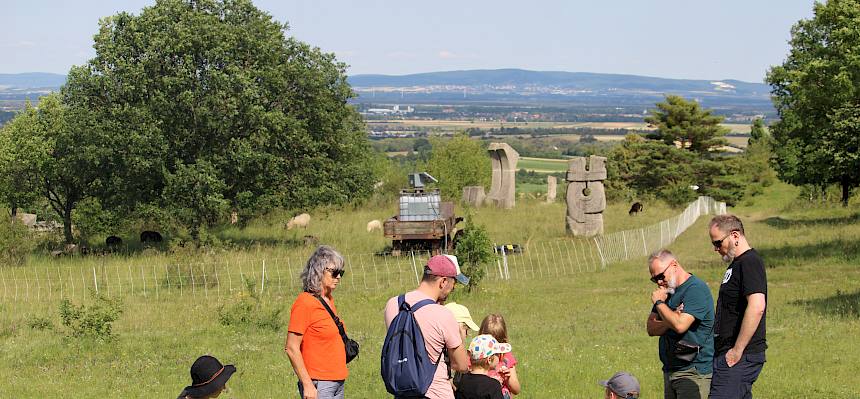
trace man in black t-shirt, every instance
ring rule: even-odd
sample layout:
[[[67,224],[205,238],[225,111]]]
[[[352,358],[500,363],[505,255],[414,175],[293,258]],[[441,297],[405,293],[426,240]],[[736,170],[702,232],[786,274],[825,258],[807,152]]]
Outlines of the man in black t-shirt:
[[[751,248],[745,236],[743,225],[739,218],[733,215],[720,215],[713,218],[709,225],[709,233],[715,251],[719,253],[729,265],[722,279],[717,302],[714,331],[715,353],[713,360],[713,372],[709,399],[752,398],[752,386],[763,368],[767,346],[765,335],[767,288],[766,274],[764,264],[758,253]]]

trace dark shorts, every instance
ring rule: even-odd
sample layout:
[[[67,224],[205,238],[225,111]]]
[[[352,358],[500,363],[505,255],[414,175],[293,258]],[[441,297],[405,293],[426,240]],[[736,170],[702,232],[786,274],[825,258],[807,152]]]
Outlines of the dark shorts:
[[[713,362],[713,371],[710,389],[710,399],[752,399],[752,385],[757,379],[766,361],[765,352],[758,353],[744,353],[739,362],[732,367],[728,367],[725,357],[725,353],[715,354]]]

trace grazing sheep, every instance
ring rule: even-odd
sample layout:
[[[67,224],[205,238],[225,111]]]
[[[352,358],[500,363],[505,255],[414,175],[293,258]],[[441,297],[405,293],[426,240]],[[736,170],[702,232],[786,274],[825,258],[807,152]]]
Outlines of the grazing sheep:
[[[628,213],[631,216],[640,212],[644,211],[644,206],[639,202],[635,202],[631,207]]]
[[[108,236],[105,241],[106,246],[109,247],[116,247],[122,245],[122,240],[120,237],[116,236]]]
[[[159,232],[151,231],[143,231],[140,235],[140,242],[143,243],[153,242],[154,243],[159,243],[163,241],[163,238]]]
[[[301,214],[296,216],[290,219],[287,224],[287,231],[295,227],[307,228],[309,224],[310,220],[310,215],[306,213]]]
[[[379,220],[371,220],[371,221],[367,223],[367,232],[369,233],[375,230],[382,230],[383,226],[381,221]]]

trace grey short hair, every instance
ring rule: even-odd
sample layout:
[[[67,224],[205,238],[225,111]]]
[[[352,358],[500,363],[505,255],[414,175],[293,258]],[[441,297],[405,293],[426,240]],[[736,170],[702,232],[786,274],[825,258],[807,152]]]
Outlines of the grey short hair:
[[[322,291],[322,281],[326,268],[330,267],[335,270],[342,270],[344,266],[343,256],[330,246],[323,245],[318,247],[308,260],[305,267],[301,273],[300,277],[302,281],[303,291],[316,295],[319,295]]]
[[[648,259],[648,263],[649,268],[653,261],[659,259],[660,263],[665,263],[673,260],[677,260],[677,259],[672,252],[665,248],[657,251],[651,254]]]
[[[734,231],[738,231],[741,235],[745,235],[744,230],[743,224],[737,216],[729,214],[725,214],[723,215],[718,215],[713,218],[712,219],[709,224],[709,229],[715,226],[723,233],[730,233]]]

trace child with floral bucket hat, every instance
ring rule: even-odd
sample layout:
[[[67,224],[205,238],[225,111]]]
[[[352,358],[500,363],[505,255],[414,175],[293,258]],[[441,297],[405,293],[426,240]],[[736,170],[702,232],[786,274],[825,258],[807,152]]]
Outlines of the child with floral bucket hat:
[[[468,349],[471,360],[471,369],[469,374],[463,375],[455,393],[456,399],[502,399],[502,388],[499,381],[487,375],[488,371],[496,369],[499,363],[501,355],[512,351],[509,343],[499,343],[492,335],[484,334],[474,338],[469,345]]]

